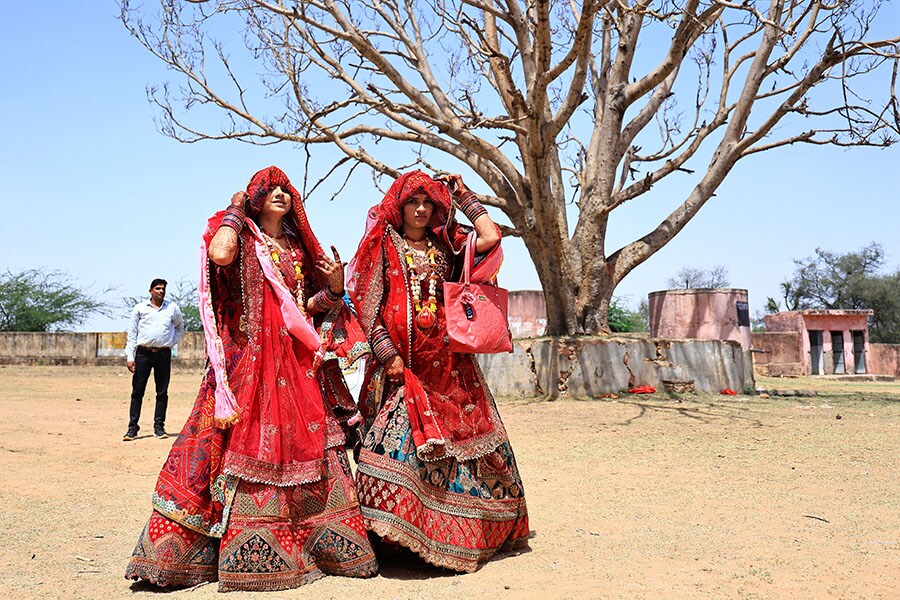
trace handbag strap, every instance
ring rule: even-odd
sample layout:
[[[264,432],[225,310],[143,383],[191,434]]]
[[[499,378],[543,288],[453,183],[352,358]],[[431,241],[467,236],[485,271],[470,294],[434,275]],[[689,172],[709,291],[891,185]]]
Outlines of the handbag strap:
[[[471,274],[471,270],[474,263],[474,249],[477,239],[477,234],[474,230],[468,234],[464,256],[464,261],[462,275],[462,283],[469,284]]]

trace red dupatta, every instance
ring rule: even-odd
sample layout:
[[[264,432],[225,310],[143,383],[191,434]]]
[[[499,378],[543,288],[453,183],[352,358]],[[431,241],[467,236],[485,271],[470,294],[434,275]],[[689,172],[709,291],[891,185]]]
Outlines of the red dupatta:
[[[324,361],[339,360],[346,367],[369,350],[361,329],[343,302],[313,320],[298,306],[289,284],[271,258],[256,224],[249,217],[241,234],[239,257],[228,267],[215,267],[205,254],[209,243],[217,230],[223,213],[218,213],[210,219],[201,246],[200,307],[210,365],[216,377],[214,423],[221,428],[232,427],[223,470],[244,479],[278,485],[297,485],[322,478],[324,448],[344,440],[341,431],[329,432],[319,375]],[[281,170],[271,166],[255,174],[248,187],[248,214],[255,214],[254,203],[278,185],[291,194],[293,208],[287,228],[303,250],[304,275],[316,292],[326,283],[312,264],[323,251],[309,227],[300,197]],[[328,368],[326,375],[332,376],[335,370]]]
[[[395,181],[380,204],[368,212],[367,230],[349,267],[348,288],[356,307],[363,330],[370,333],[380,317],[405,364],[404,395],[414,443],[420,456],[427,460],[435,460],[449,454],[465,460],[495,449],[497,440],[496,429],[483,393],[478,393],[478,405],[466,403],[460,407],[447,397],[431,399],[426,387],[434,388],[429,380],[424,384],[411,369],[414,329],[406,263],[397,241],[402,230],[402,207],[414,194],[425,193],[431,199],[434,209],[429,227],[430,234],[447,246],[457,257],[464,249],[467,233],[455,219],[450,194],[445,184],[433,179],[422,171],[414,171],[403,175]],[[488,252],[488,260],[481,261],[485,268],[473,270],[473,280],[487,280],[494,276],[502,253],[499,244]],[[380,365],[373,370],[368,386],[370,390],[382,388],[383,372]],[[445,328],[441,309],[437,327]],[[365,413],[367,407],[360,405],[367,419],[375,415]],[[442,340],[433,341],[436,347]]]

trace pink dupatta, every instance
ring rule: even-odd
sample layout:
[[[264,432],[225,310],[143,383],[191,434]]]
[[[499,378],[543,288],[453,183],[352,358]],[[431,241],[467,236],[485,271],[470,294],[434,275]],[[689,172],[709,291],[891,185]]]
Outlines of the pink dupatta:
[[[198,287],[199,307],[205,335],[207,354],[216,379],[214,420],[218,427],[227,428],[240,418],[239,406],[228,380],[228,376],[225,366],[225,352],[213,309],[209,285],[209,268],[208,247],[218,228],[225,211],[219,211],[209,219],[201,241],[200,258],[201,275]],[[254,250],[266,280],[275,293],[285,325],[292,336],[316,355],[316,362],[320,361],[323,355],[321,340],[310,318],[299,310],[294,297],[277,275],[258,227],[251,219],[247,218],[244,225],[252,232]]]

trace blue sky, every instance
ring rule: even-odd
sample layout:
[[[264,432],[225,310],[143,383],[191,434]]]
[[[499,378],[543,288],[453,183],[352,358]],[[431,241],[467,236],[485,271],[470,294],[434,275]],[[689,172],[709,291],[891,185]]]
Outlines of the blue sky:
[[[95,292],[112,285],[108,299],[144,295],[152,278],[194,279],[198,270],[199,236],[208,215],[226,204],[255,171],[272,163],[281,166],[293,179],[302,176],[304,153],[290,146],[256,147],[234,142],[179,143],[159,134],[153,122],[155,111],[146,101],[145,87],[174,77],[130,36],[116,17],[118,10],[114,2],[56,2],[8,3],[0,29],[0,73],[4,88],[0,96],[2,204],[6,218],[0,219],[0,269],[61,269]],[[768,296],[778,296],[778,284],[793,272],[792,259],[809,256],[817,246],[844,253],[874,241],[882,243],[893,268],[900,262],[898,187],[900,183],[900,147],[886,150],[792,147],[744,159],[693,221],[670,244],[627,277],[616,292],[634,304],[649,292],[665,287],[666,280],[683,266],[725,265],[733,286],[749,289],[752,311],[761,308]],[[363,232],[365,209],[381,199],[367,175],[356,177],[337,200],[329,201],[329,192],[312,196],[306,206],[311,221],[322,244],[334,244],[348,260]],[[662,188],[651,197],[635,201],[613,214],[607,248],[616,248],[642,234],[675,206]],[[508,240],[501,283],[511,289],[538,289],[540,284],[519,240]],[[96,317],[83,324],[82,330],[124,330],[125,312],[112,318]],[[884,22],[900,23],[900,3],[891,3]]]

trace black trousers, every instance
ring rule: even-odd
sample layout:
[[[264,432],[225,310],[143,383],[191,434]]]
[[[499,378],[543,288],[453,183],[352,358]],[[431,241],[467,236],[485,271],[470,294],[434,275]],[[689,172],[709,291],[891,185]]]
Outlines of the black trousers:
[[[135,369],[132,379],[132,392],[130,406],[129,430],[139,430],[139,422],[143,398],[151,371],[153,371],[156,393],[156,402],[154,414],[154,429],[163,429],[165,421],[168,399],[168,388],[171,371],[171,348],[165,348],[155,352],[138,347],[135,353]]]

